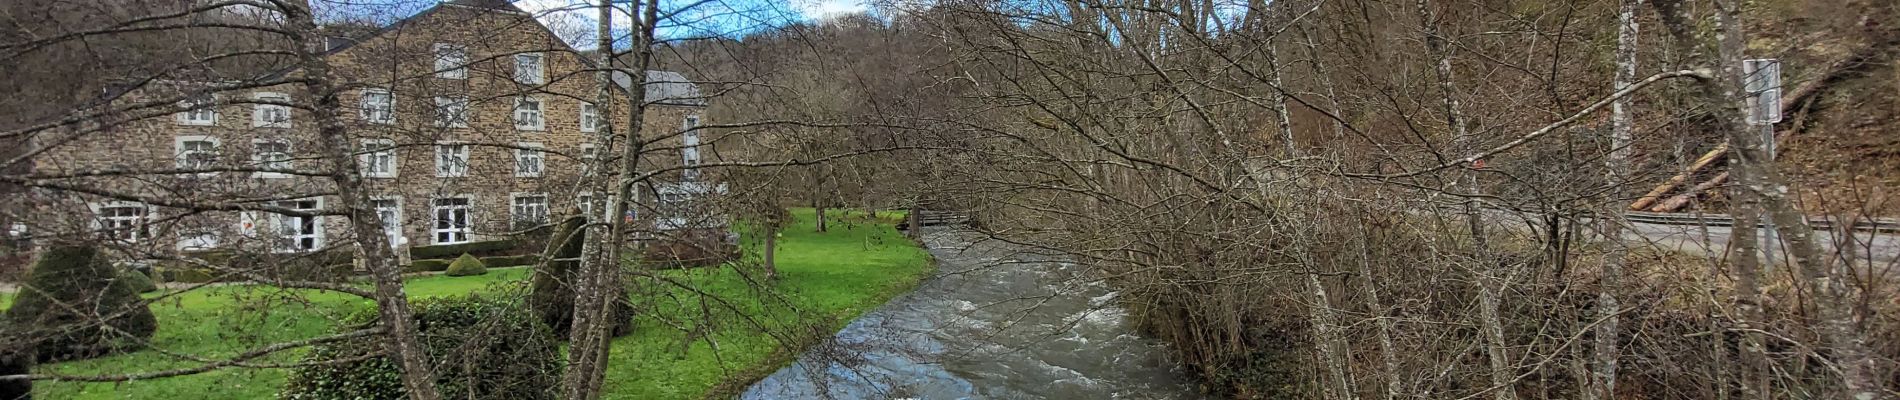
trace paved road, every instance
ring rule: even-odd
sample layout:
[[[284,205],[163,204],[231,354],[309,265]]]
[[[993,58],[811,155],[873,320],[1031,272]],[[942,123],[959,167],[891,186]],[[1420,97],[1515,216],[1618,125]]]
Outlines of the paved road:
[[[1660,248],[1688,252],[1702,252],[1706,254],[1721,254],[1728,248],[1732,232],[1731,227],[1722,224],[1694,225],[1681,225],[1639,222],[1632,222],[1624,237],[1630,241],[1646,243]],[[1854,258],[1859,262],[1873,270],[1888,273],[1900,272],[1900,246],[1900,234],[1868,231],[1855,231],[1853,237]],[[1521,227],[1535,226],[1540,231],[1543,225],[1537,221],[1542,217],[1534,213],[1499,210],[1487,211],[1487,216],[1494,225]],[[1816,231],[1818,243],[1831,250],[1837,249],[1839,244],[1844,243],[1847,237],[1838,233]],[[1777,248],[1774,252],[1777,259],[1786,262],[1787,254],[1785,248]],[[1760,229],[1757,236],[1765,237],[1767,229]]]

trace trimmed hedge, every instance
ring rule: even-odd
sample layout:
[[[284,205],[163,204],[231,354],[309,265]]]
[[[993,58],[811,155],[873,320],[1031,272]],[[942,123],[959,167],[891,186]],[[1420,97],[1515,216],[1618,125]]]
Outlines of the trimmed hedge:
[[[523,254],[533,251],[524,249],[519,241],[510,239],[505,240],[479,241],[451,244],[416,246],[410,248],[411,259],[444,259],[456,257],[463,254],[469,254],[479,257]]]
[[[404,268],[405,272],[413,273],[420,272],[441,272],[447,270],[453,260],[441,259],[417,259],[412,261],[410,265]]]
[[[212,269],[199,266],[205,264],[252,271],[266,279],[281,279],[305,281],[339,282],[346,281],[355,274],[354,259],[354,247],[340,247],[317,253],[306,254],[254,253],[221,250],[184,252],[179,255],[183,258],[196,258],[204,264],[179,260],[160,261],[153,268],[152,278],[162,282],[199,283],[222,281],[245,281],[246,277],[233,274],[222,274]]]
[[[480,259],[468,254],[463,254],[451,263],[449,267],[445,272],[445,275],[458,277],[463,276],[469,276],[482,275],[487,273],[486,267]]]
[[[56,361],[89,358],[117,352],[135,343],[127,334],[140,340],[149,339],[157,328],[156,319],[135,288],[122,279],[123,272],[110,264],[96,247],[78,245],[56,245],[45,251],[28,274],[22,288],[2,320],[7,328],[6,336],[23,340],[40,361]],[[110,317],[101,325],[98,316]]]
[[[557,399],[564,364],[556,337],[516,300],[470,296],[417,300],[414,315],[436,372],[440,392],[455,398],[547,400]],[[391,356],[383,355],[353,362],[311,365],[293,370],[279,398],[289,400],[395,400],[408,398],[400,379],[398,366]],[[385,338],[379,334],[315,346],[306,357],[307,362],[333,361],[382,352]],[[373,325],[377,316],[372,308],[351,316],[343,331],[359,329]]]
[[[480,258],[481,262],[489,268],[501,268],[521,266],[531,266],[536,264],[541,260],[541,256],[536,254],[526,254],[517,256],[500,256],[484,257]]]
[[[125,284],[139,293],[147,293],[156,292],[158,288],[154,281],[143,273],[136,271],[125,271],[120,275],[120,279],[124,280]]]
[[[160,280],[165,282],[186,283],[203,283],[212,282],[216,279],[216,275],[212,270],[201,268],[165,268],[159,267],[153,269]]]

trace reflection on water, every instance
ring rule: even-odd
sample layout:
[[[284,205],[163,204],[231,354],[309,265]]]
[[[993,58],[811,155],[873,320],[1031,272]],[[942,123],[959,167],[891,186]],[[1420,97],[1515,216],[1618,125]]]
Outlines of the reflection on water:
[[[808,351],[800,360],[753,385],[742,395],[742,399],[794,399],[817,398],[858,399],[914,398],[921,399],[1190,399],[1199,397],[1156,342],[1134,335],[1123,310],[1114,306],[1115,292],[1084,276],[1085,269],[1056,258],[1022,252],[1021,248],[953,231],[935,231],[925,234],[925,241],[939,261],[939,273],[913,292],[897,298],[848,325],[830,342]]]

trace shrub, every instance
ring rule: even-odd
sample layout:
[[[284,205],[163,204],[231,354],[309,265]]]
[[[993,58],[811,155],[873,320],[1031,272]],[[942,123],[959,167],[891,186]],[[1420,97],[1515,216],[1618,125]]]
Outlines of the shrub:
[[[218,279],[212,270],[200,268],[156,268],[159,279],[165,282],[188,283],[204,283],[216,281]]]
[[[439,272],[447,270],[450,266],[451,260],[441,259],[418,259],[412,261],[410,265],[405,268],[405,272]]]
[[[542,258],[538,255],[530,254],[525,255],[511,256],[502,256],[484,257],[480,258],[483,264],[489,268],[499,268],[512,267],[536,264]]]
[[[484,256],[514,255],[530,252],[532,250],[522,249],[519,241],[514,240],[496,240],[492,241],[478,241],[461,243],[410,247],[412,259],[438,259],[455,257],[464,254],[471,254],[479,257]]]
[[[134,289],[121,277],[121,272],[104,259],[93,246],[55,245],[47,250],[28,273],[24,284],[4,318],[4,324],[15,330],[7,335],[28,340],[38,360],[53,361],[88,358],[115,352],[131,344],[133,337],[148,340],[156,330],[156,319]],[[108,318],[102,326],[94,315]]]
[[[28,374],[35,361],[31,350],[26,342],[17,337],[4,326],[0,326],[0,376],[23,374]],[[0,382],[0,400],[23,400],[31,398],[32,386],[32,380],[7,380]]]
[[[569,334],[573,318],[575,294],[570,284],[579,268],[579,262],[586,237],[583,218],[577,216],[564,221],[556,227],[549,240],[560,242],[545,265],[533,275],[530,306],[541,321],[551,327],[558,335],[565,336]],[[615,303],[612,314],[615,320],[611,335],[617,337],[632,333],[632,311],[629,303],[623,298]]]
[[[440,391],[456,398],[498,399],[556,399],[563,366],[557,337],[516,301],[470,296],[422,300],[415,303],[413,310],[437,376]],[[288,400],[348,400],[406,399],[407,395],[400,381],[398,365],[390,356],[385,355],[356,361],[305,366],[292,371],[280,398]],[[306,361],[315,362],[346,359],[383,351],[384,337],[373,335],[315,346],[306,357]],[[345,331],[368,327],[375,323],[375,310],[365,310],[350,318]]]
[[[453,261],[444,273],[449,276],[467,276],[482,275],[487,273],[486,267],[480,259],[468,254],[464,254]]]
[[[135,271],[126,271],[122,273],[120,277],[126,285],[130,287],[139,293],[145,293],[156,292],[158,288],[154,281],[142,272]]]

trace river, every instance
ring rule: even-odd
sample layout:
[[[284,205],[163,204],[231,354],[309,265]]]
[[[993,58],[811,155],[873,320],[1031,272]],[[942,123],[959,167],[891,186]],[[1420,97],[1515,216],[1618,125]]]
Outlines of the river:
[[[1192,399],[1201,398],[1157,342],[1136,335],[1123,310],[1114,304],[1116,293],[1097,280],[1087,278],[1085,269],[1051,256],[1027,253],[1018,246],[980,239],[966,232],[931,228],[923,240],[940,265],[937,274],[910,293],[898,297],[847,325],[833,340],[810,349],[795,362],[754,384],[741,395],[742,399]]]

